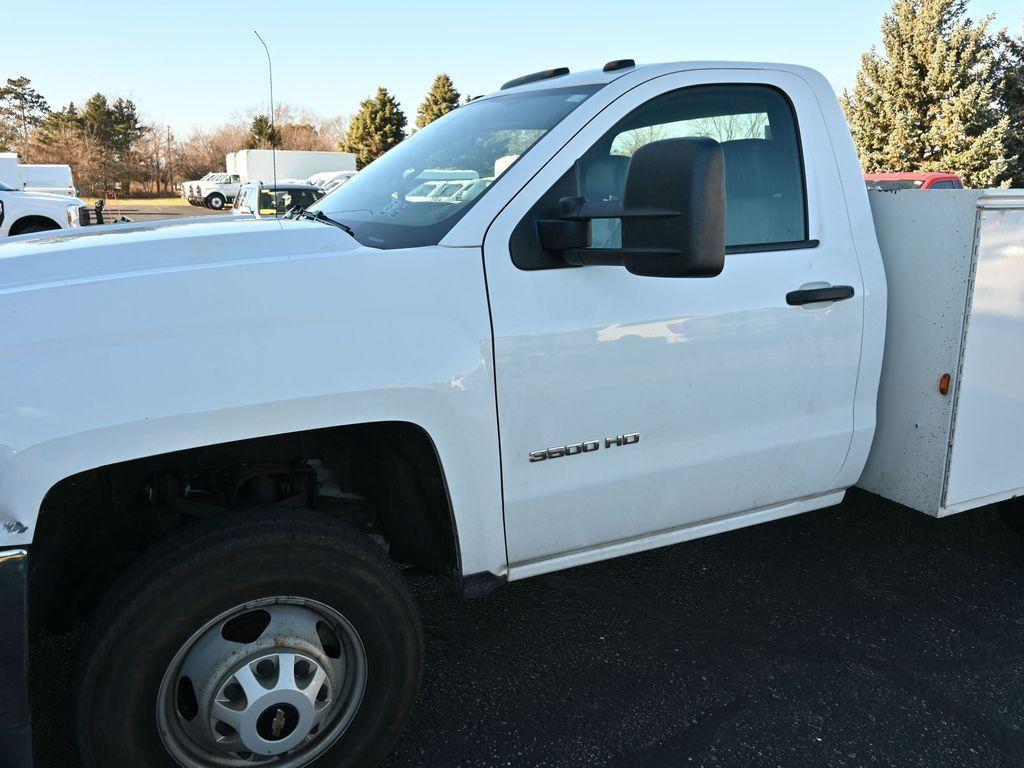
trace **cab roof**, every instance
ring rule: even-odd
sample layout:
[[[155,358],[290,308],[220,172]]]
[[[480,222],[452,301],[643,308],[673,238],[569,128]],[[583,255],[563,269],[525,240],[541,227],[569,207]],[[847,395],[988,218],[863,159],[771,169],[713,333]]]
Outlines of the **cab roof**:
[[[559,67],[518,77],[505,83],[500,90],[479,98],[488,98],[511,92],[522,92],[552,88],[587,86],[604,86],[620,78],[636,73],[646,79],[680,71],[706,69],[746,69],[751,70],[766,69],[787,71],[797,73],[810,71],[805,67],[791,64],[759,62],[702,60],[626,65],[628,58],[609,62],[603,68],[573,72],[564,67]]]

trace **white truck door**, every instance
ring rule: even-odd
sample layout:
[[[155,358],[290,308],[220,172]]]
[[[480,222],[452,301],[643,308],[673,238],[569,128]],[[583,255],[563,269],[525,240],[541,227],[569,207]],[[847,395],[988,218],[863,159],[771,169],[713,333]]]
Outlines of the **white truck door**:
[[[862,331],[861,279],[834,159],[820,111],[811,89],[795,74],[744,70],[705,70],[659,77],[626,92],[579,132],[511,201],[487,232],[484,251],[492,313],[508,556],[512,578],[657,545],[700,523],[801,501],[806,509],[833,487],[850,445]],[[712,279],[638,277],[619,267],[568,267],[554,254],[540,249],[535,221],[556,216],[558,198],[580,194],[590,201],[620,199],[631,153],[647,142],[689,135],[711,136],[722,143],[726,163],[728,248],[724,273]],[[615,247],[618,233],[615,221],[593,223],[593,247]],[[790,305],[807,291],[837,286],[845,299]]]

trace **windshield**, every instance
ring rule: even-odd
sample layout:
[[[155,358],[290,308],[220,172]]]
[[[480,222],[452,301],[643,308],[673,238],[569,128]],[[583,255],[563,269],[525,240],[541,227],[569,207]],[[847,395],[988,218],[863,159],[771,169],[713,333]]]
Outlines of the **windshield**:
[[[462,106],[409,137],[310,208],[351,227],[354,237],[365,245],[381,248],[398,248],[437,244],[463,215],[514,162],[601,86],[583,86],[502,95]]]

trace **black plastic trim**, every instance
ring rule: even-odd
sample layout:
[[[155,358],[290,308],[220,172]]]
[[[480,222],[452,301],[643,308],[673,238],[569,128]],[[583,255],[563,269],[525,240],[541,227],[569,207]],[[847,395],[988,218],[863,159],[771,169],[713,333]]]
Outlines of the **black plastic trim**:
[[[820,245],[820,241],[816,239],[806,240],[770,243],[762,243],[726,246],[725,251],[726,255],[737,254],[808,249],[816,248]]]
[[[504,90],[530,83],[567,75],[571,72],[567,67],[559,67],[533,73],[516,78],[505,83],[499,89]]]
[[[462,576],[461,594],[462,598],[467,600],[487,596],[508,582],[506,577],[496,575],[487,571]]]
[[[32,748],[27,676],[28,658],[27,629],[27,588],[28,558],[25,549],[0,550],[0,655],[0,767],[32,768]]]
[[[620,59],[610,61],[604,65],[602,71],[606,73],[634,67],[636,66],[634,59]]]
[[[849,285],[836,285],[819,288],[790,291],[786,296],[787,304],[791,306],[801,306],[816,303],[841,301],[851,299],[855,294],[855,289]]]

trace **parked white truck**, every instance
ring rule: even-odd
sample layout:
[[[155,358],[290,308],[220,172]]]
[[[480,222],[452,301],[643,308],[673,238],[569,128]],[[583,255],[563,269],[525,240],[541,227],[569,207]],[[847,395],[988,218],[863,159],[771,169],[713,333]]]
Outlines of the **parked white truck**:
[[[0,180],[0,238],[5,237],[69,228],[76,228],[85,223],[90,223],[90,210],[83,200],[65,195],[31,191],[12,187]]]
[[[221,210],[233,202],[240,189],[243,182],[239,174],[229,173],[209,173],[198,180],[183,182],[182,187],[182,195],[192,205],[203,206],[216,210]]]
[[[43,625],[58,631],[86,618],[74,723],[86,767],[372,766],[390,750],[418,694],[424,638],[402,566],[439,573],[463,596],[481,595],[501,583],[834,505],[857,483],[938,516],[998,501],[1018,521],[1024,470],[1021,340],[1024,329],[1024,197],[980,192],[876,193],[871,203],[840,106],[823,76],[794,66],[705,62],[636,67],[626,59],[589,73],[555,70],[519,79],[420,130],[296,219],[147,223],[0,246],[0,306],[5,374],[0,380],[0,755],[20,767],[31,763],[26,688],[27,636]],[[456,198],[409,200],[405,194],[443,170],[472,169],[485,184]]]

